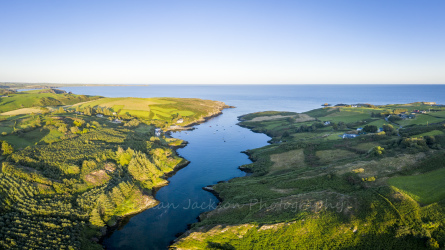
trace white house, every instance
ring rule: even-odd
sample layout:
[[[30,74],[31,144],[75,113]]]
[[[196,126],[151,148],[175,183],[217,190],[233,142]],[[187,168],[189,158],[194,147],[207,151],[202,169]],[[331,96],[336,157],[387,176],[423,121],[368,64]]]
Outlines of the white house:
[[[344,139],[347,138],[354,138],[358,136],[357,134],[344,134],[340,136]]]
[[[181,118],[179,119],[178,119],[176,123],[183,123],[185,121]]]
[[[98,114],[95,116],[99,117],[103,117],[103,114]]]
[[[159,137],[160,135],[161,137],[162,130],[160,128],[156,128],[155,131],[155,135]]]

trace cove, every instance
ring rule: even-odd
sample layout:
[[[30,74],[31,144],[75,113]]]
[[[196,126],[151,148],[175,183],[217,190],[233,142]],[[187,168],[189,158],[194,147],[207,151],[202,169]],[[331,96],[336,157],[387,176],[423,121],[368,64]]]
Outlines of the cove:
[[[165,249],[178,233],[185,232],[188,224],[196,222],[199,214],[211,209],[213,204],[219,202],[212,194],[203,190],[202,187],[245,175],[237,167],[250,162],[246,155],[239,152],[249,149],[257,148],[267,144],[268,137],[237,126],[237,117],[248,113],[269,110],[303,112],[320,107],[324,103],[336,104],[341,103],[371,103],[375,105],[393,103],[407,103],[419,101],[432,101],[445,104],[445,85],[210,85],[152,85],[148,86],[130,86],[64,87],[63,90],[77,94],[98,95],[109,97],[165,97],[198,98],[222,101],[237,108],[224,110],[223,114],[200,125],[196,126],[196,130],[173,133],[172,137],[183,139],[189,142],[187,146],[176,151],[183,157],[192,162],[188,166],[178,171],[173,177],[169,178],[170,184],[158,191],[155,198],[161,202],[159,208],[152,208],[130,218],[128,222],[103,242],[106,249]]]
[[[183,139],[188,142],[187,146],[177,150],[179,155],[191,163],[168,179],[170,183],[157,192],[155,198],[160,201],[159,205],[134,216],[120,229],[114,231],[109,238],[104,239],[103,245],[108,249],[166,249],[175,238],[177,234],[187,230],[187,225],[196,222],[199,215],[204,212],[215,209],[219,201],[214,195],[201,189],[205,186],[215,184],[219,181],[223,181],[246,175],[237,167],[251,162],[246,155],[240,152],[249,149],[264,146],[270,138],[262,134],[254,133],[249,130],[236,125],[239,114],[236,109],[225,109],[221,115],[213,118],[202,124],[196,126],[194,130],[177,132],[172,133],[172,137]]]

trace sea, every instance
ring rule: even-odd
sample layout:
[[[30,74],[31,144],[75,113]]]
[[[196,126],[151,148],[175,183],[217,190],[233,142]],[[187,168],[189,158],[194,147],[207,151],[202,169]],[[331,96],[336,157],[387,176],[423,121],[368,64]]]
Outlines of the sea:
[[[303,112],[318,108],[324,103],[335,104],[347,104],[368,103],[376,105],[408,103],[426,101],[445,105],[445,85],[150,85],[146,86],[101,86],[65,87],[60,89],[76,94],[97,95],[108,97],[166,97],[197,98],[222,101],[237,108],[223,110],[223,114],[194,127],[192,131],[173,132],[171,136],[188,141],[188,146],[177,150],[178,154],[191,162],[188,166],[176,172],[169,180],[169,185],[162,187],[154,197],[161,202],[158,206],[125,219],[120,226],[104,239],[103,244],[107,249],[166,249],[177,236],[186,231],[190,224],[197,222],[200,214],[215,208],[218,200],[214,195],[202,189],[203,187],[247,175],[237,167],[251,162],[243,151],[267,145],[270,138],[263,134],[253,132],[237,125],[239,116],[249,113],[269,110]]]

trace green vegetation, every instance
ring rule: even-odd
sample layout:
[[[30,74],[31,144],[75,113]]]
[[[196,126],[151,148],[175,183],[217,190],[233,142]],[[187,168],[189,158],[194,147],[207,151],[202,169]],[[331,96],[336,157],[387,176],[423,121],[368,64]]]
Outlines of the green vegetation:
[[[69,94],[60,90],[49,89],[45,90],[35,90],[31,91],[15,92],[12,94],[7,95],[7,97],[0,97],[0,112],[5,112],[18,109],[24,108],[48,106],[71,105],[76,103],[88,101],[100,98],[95,96],[94,97],[90,96]],[[13,113],[10,115],[14,115]]]
[[[91,114],[103,114],[109,116],[114,116],[120,118],[129,119],[133,117],[155,124],[159,127],[166,128],[175,125],[185,126],[201,120],[205,117],[219,113],[220,109],[225,108],[224,103],[207,100],[203,100],[191,98],[105,98],[79,104],[72,107],[79,111],[83,111],[88,108],[92,108]]]
[[[25,114],[3,117],[0,122],[1,137],[0,166],[0,249],[102,249],[98,242],[105,232],[105,227],[115,225],[121,217],[142,211],[156,205],[157,201],[152,197],[153,189],[167,184],[167,174],[184,165],[187,161],[177,156],[172,147],[185,145],[182,140],[155,136],[155,127],[172,125],[179,116],[172,115],[167,122],[129,115],[113,115],[111,110],[105,107],[82,105],[48,109],[40,114]],[[172,113],[175,110],[184,110],[193,115],[184,119],[187,123],[200,122],[205,118],[219,113],[224,106],[224,103],[194,99],[163,99],[156,99],[156,104],[163,108],[166,104]],[[73,104],[84,100],[76,97],[67,102],[62,98],[49,99],[48,95],[70,95],[50,90],[12,94],[16,103],[26,96],[32,100],[50,105]],[[108,98],[89,97],[85,99],[100,103],[113,101],[115,105],[129,103],[131,108],[142,102],[150,102],[154,103],[154,99],[138,100],[120,98],[116,100]],[[9,102],[7,109],[1,105],[5,110],[15,106]],[[141,109],[136,111],[148,112]]]
[[[271,145],[246,151],[253,163],[239,167],[253,174],[213,186],[222,201],[216,209],[201,215],[200,222],[196,223],[171,246],[175,249],[369,249],[408,249],[445,248],[445,189],[443,185],[445,154],[445,118],[433,115],[442,112],[439,107],[426,114],[410,116],[416,110],[429,110],[430,106],[419,103],[410,104],[357,107],[337,106],[313,110],[302,114],[267,111],[241,116],[240,125],[271,136]],[[422,116],[436,117],[435,123],[427,122]],[[405,122],[411,126],[399,126]]]
[[[415,200],[422,204],[429,204],[440,201],[445,199],[445,167],[440,169],[423,174],[411,176],[404,176],[391,178],[388,182],[392,185],[396,187],[407,194]]]

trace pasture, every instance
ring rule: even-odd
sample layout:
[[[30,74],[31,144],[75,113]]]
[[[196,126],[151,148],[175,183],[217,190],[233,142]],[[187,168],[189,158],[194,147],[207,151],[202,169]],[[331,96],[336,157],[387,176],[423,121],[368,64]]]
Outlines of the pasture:
[[[445,199],[445,168],[436,170],[422,174],[410,176],[405,176],[395,177],[388,180],[388,183],[393,186],[405,193],[418,202],[422,204],[429,204],[440,201]]]

